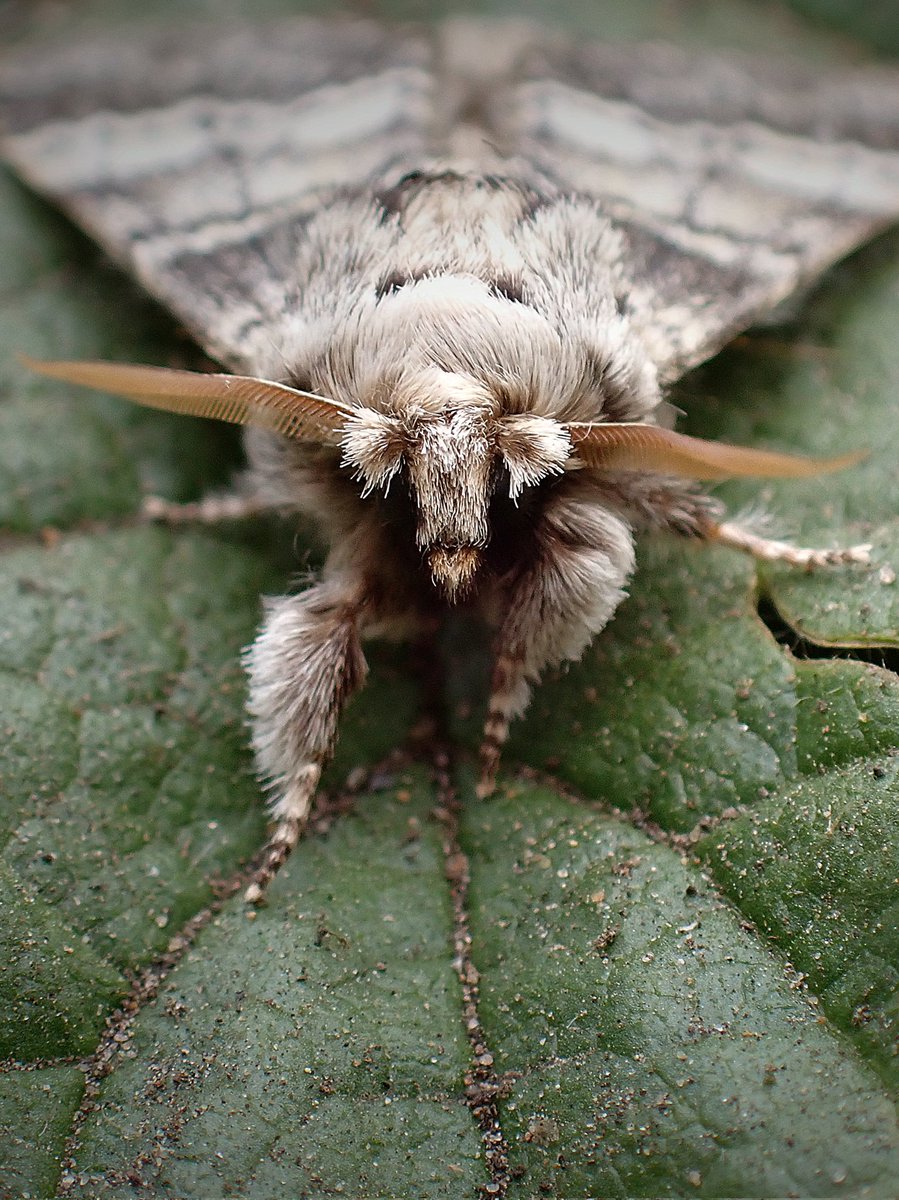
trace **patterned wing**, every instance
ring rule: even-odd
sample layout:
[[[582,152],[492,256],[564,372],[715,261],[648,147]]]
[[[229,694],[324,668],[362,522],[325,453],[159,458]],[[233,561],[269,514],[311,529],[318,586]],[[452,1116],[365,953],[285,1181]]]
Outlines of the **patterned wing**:
[[[861,242],[899,217],[899,72],[884,67],[843,72],[731,55],[702,56],[669,46],[584,44],[518,29],[515,66],[488,102],[495,140],[530,161],[563,188],[596,197],[626,235],[635,287],[626,301],[664,378],[671,379],[705,358]],[[470,58],[477,29],[461,23],[454,28],[460,62]]]
[[[4,130],[3,152],[26,180],[60,204],[179,317],[213,355],[238,370],[254,362],[253,343],[272,334],[286,318],[287,299],[295,289],[296,248],[310,219],[335,197],[353,195],[369,177],[417,165],[426,154],[424,135],[430,109],[430,47],[426,39],[397,35],[372,22],[298,20],[221,32],[208,27],[142,35],[142,39],[19,52],[0,72],[0,121]]]
[[[313,215],[336,204],[358,203],[358,218],[371,220],[370,191],[437,156],[485,170],[501,170],[596,198],[622,231],[632,285],[622,298],[664,378],[671,379],[709,355],[899,213],[899,76],[889,69],[835,73],[650,45],[581,45],[523,23],[450,22],[432,39],[367,23],[300,20],[226,33],[177,31],[136,44],[117,43],[17,56],[0,77],[0,115],[7,130],[5,153],[33,185],[56,199],[181,318],[213,355],[240,371],[259,361],[259,347],[287,325],[298,288],[297,249]]]

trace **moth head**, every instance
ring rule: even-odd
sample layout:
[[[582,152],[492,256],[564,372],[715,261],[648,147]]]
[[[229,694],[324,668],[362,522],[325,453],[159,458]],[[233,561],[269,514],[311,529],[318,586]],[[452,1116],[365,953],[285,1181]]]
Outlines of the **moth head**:
[[[470,377],[427,366],[397,379],[389,390],[388,412],[361,407],[346,425],[342,440],[344,464],[360,478],[363,497],[376,489],[386,490],[400,471],[415,508],[415,538],[436,584],[451,601],[466,593],[478,569],[489,537],[488,509],[495,448],[490,434],[495,403],[487,391]]]
[[[364,497],[377,489],[387,490],[400,472],[416,509],[416,541],[427,562],[435,583],[450,601],[465,595],[480,568],[490,535],[490,505],[497,488],[507,489],[510,499],[517,500],[523,489],[563,470],[570,453],[570,438],[564,426],[552,419],[530,415],[502,415],[496,397],[472,376],[427,366],[402,377],[391,390],[388,412],[360,407],[347,424],[343,435],[344,465],[357,474]]]

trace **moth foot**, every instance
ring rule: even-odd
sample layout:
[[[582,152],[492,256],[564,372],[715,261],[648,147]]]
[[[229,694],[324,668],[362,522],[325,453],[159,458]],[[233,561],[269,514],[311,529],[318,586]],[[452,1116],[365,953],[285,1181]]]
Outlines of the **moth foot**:
[[[800,557],[800,565],[804,565],[809,569],[819,566],[849,564],[869,565],[871,561],[871,554],[872,544],[866,543],[850,547],[815,550],[798,549]]]
[[[144,497],[140,509],[140,516],[144,521],[172,524],[198,523],[203,524],[217,524],[224,521],[246,519],[261,512],[265,507],[258,497],[234,493],[204,496],[199,501],[182,503],[170,501],[154,495]]]
[[[480,775],[476,790],[478,798],[485,799],[492,795],[496,788],[496,779],[503,747],[508,739],[510,723],[514,713],[524,707],[520,693],[523,656],[519,653],[499,652],[494,665],[488,710],[482,733],[479,755]]]
[[[865,565],[870,563],[871,543],[841,548],[814,548],[798,547],[789,543],[765,538],[733,522],[724,522],[715,526],[712,535],[713,539],[723,544],[750,554],[763,561],[781,562],[802,567],[809,571],[824,566],[855,564]]]
[[[485,800],[494,794],[496,787],[495,771],[489,774],[482,773],[475,788],[475,792],[478,799]]]
[[[313,797],[321,772],[321,767],[316,764],[309,764],[299,772],[292,785],[275,805],[273,811],[276,822],[273,832],[262,854],[261,861],[254,871],[244,894],[245,902],[256,905],[263,903],[269,886],[298,843],[307,824]]]
[[[254,872],[250,883],[245,890],[244,898],[247,903],[257,905],[263,902],[270,884],[298,842],[302,831],[300,826],[281,823],[266,846],[261,863]]]
[[[476,794],[479,799],[488,799],[496,791],[496,778],[499,766],[502,748],[508,733],[508,719],[504,718],[500,723],[495,716],[491,714],[487,720],[479,753],[480,770],[478,783],[476,785]]]

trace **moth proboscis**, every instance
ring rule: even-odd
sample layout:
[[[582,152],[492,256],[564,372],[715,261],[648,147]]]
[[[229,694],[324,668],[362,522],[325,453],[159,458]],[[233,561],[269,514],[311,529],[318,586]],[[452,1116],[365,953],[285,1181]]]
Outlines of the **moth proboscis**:
[[[182,507],[152,500],[153,515],[211,520],[264,508],[313,516],[331,547],[321,580],[301,593],[267,600],[262,629],[246,653],[253,742],[260,775],[270,791],[274,832],[246,895],[257,902],[302,833],[343,705],[366,677],[361,637],[383,633],[410,635],[452,606],[467,605],[494,623],[494,664],[481,753],[480,794],[490,794],[508,729],[545,667],[579,657],[622,600],[634,563],[634,533],[650,526],[799,565],[866,562],[868,547],[818,551],[775,542],[729,520],[696,482],[737,475],[798,476],[851,465],[856,455],[817,460],[686,437],[667,428],[664,388],[899,214],[899,80],[888,70],[823,73],[727,55],[699,56],[665,46],[580,44],[530,25],[461,20],[400,34],[371,22],[301,19],[250,28],[177,30],[105,44],[19,51],[0,73],[4,153],[30,183],[63,206],[172,310],[230,375],[104,363],[28,362],[34,369],[66,382],[109,390],[142,404],[244,424],[249,466],[240,494]]]

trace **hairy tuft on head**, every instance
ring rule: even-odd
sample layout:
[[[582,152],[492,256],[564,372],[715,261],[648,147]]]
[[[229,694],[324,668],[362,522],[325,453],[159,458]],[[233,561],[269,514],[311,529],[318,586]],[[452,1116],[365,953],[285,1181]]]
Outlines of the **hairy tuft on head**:
[[[571,439],[565,426],[551,419],[528,415],[506,417],[497,422],[496,441],[509,473],[509,490],[511,499],[515,501],[525,487],[535,485],[548,476],[562,473],[571,452]]]
[[[399,471],[403,464],[404,441],[401,429],[397,421],[370,408],[360,408],[347,423],[341,441],[343,452],[342,465],[350,468],[363,483],[362,497],[382,486],[386,491],[392,479]]]

